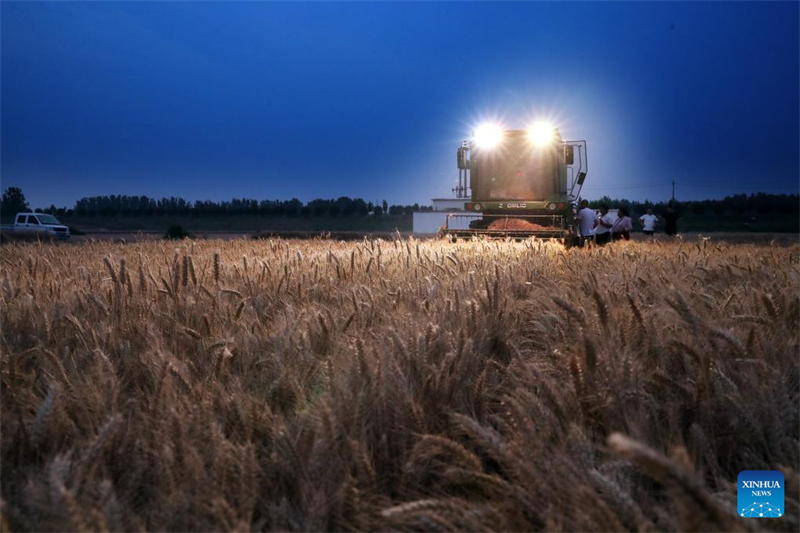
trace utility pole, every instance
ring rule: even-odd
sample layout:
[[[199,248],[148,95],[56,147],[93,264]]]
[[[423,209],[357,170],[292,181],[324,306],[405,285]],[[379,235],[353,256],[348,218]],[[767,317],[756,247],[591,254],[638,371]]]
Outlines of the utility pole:
[[[675,198],[675,181],[673,178],[672,183],[672,200],[671,200],[674,206]]]

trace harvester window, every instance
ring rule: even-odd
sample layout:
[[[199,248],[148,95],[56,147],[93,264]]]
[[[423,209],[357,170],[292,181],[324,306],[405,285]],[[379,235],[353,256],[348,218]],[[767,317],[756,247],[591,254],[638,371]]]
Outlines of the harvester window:
[[[565,164],[568,165],[573,165],[574,163],[574,147],[571,145],[565,145],[564,148],[565,160]]]

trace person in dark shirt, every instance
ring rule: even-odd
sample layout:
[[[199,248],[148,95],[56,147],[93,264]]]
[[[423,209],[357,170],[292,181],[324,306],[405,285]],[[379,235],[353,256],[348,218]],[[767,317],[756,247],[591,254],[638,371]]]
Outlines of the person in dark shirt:
[[[677,222],[680,217],[680,215],[676,213],[673,205],[667,205],[667,211],[660,217],[665,223],[665,233],[668,235],[673,236],[677,234]]]

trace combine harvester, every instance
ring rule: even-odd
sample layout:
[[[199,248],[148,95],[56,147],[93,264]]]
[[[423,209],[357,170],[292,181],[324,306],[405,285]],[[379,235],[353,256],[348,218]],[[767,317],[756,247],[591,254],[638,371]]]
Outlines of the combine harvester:
[[[499,126],[487,124],[476,129],[472,139],[463,142],[456,154],[460,181],[454,191],[457,197],[467,199],[464,213],[451,213],[447,217],[442,233],[453,240],[475,236],[524,238],[531,237],[560,239],[568,246],[576,241],[575,220],[579,195],[588,170],[586,141],[564,141],[558,129],[541,121],[528,130],[505,130]]]

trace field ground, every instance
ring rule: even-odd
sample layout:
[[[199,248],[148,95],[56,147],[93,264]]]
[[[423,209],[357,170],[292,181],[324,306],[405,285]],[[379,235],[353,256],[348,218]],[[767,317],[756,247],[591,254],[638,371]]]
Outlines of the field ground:
[[[306,217],[302,216],[288,217],[247,215],[207,216],[200,217],[186,216],[75,216],[62,217],[62,222],[77,230],[89,233],[121,232],[134,233],[138,232],[164,234],[169,226],[179,226],[197,235],[214,234],[270,232],[295,232],[308,233],[331,232],[384,233],[412,231],[412,215],[386,215],[379,216],[350,216],[330,217],[326,216]],[[800,233],[800,221],[796,216],[776,213],[736,215],[695,214],[690,212],[684,214],[679,223],[679,230],[688,233],[704,232]],[[13,218],[5,217],[2,223],[13,223]],[[636,230],[641,229],[637,221]]]
[[[566,250],[554,243],[485,241],[449,243],[438,240],[234,240],[6,244],[0,250],[1,373],[0,526],[1,530],[331,530],[798,531],[800,527],[800,300],[800,245],[734,244],[712,240],[620,243],[600,249]],[[784,517],[757,520],[738,518],[735,481],[740,470],[780,469],[786,476]]]

